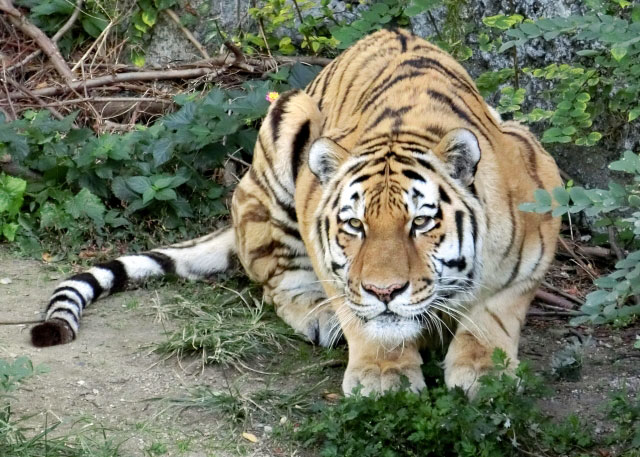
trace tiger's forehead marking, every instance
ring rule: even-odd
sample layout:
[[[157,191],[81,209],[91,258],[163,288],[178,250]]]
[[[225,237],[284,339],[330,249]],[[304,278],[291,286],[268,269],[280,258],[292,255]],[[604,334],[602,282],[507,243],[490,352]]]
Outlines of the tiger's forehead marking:
[[[342,220],[346,217],[375,218],[384,215],[405,218],[419,213],[427,215],[436,209],[439,198],[439,187],[437,183],[427,172],[434,169],[427,162],[388,150],[382,153],[376,154],[366,161],[366,166],[360,167],[345,184],[335,202],[338,214]]]

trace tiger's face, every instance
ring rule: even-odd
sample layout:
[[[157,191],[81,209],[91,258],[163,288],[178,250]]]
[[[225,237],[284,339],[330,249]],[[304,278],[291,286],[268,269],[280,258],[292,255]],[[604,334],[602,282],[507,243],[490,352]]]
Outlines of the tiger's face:
[[[467,130],[456,130],[442,140],[444,144],[435,151],[406,150],[400,145],[387,145],[369,154],[356,155],[331,168],[331,160],[336,159],[335,144],[326,143],[322,152],[315,143],[310,152],[310,166],[317,171],[322,182],[323,170],[334,175],[325,183],[324,197],[317,213],[319,250],[325,266],[342,290],[345,301],[354,319],[358,319],[369,336],[384,343],[397,344],[418,337],[424,329],[442,324],[437,320],[437,312],[445,312],[455,318],[460,311],[455,307],[473,292],[480,259],[480,239],[477,202],[472,195],[470,187],[480,155],[476,137]]]

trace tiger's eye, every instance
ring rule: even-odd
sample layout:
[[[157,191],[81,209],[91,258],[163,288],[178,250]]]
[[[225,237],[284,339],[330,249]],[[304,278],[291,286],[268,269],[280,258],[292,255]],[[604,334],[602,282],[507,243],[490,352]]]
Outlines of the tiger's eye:
[[[428,224],[429,220],[429,218],[425,216],[419,216],[415,218],[414,217],[413,223],[414,227],[419,229],[424,227]]]
[[[353,228],[357,230],[360,230],[362,227],[362,221],[356,218],[352,218],[348,220],[348,224]]]

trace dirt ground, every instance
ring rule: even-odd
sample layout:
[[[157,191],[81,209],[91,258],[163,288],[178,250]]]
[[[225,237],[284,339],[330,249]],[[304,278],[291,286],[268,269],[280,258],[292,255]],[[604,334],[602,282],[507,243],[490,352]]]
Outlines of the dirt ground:
[[[69,429],[100,423],[116,441],[122,441],[121,452],[126,456],[167,455],[191,456],[272,455],[300,455],[299,451],[273,449],[268,443],[268,430],[276,424],[251,424],[251,431],[260,441],[254,444],[243,438],[227,419],[206,411],[168,409],[166,403],[152,399],[184,395],[191,386],[207,385],[214,390],[226,390],[229,379],[240,375],[235,369],[208,366],[201,370],[190,360],[179,361],[153,352],[154,344],[163,341],[168,322],[159,322],[156,307],[163,294],[169,293],[170,285],[157,292],[150,290],[129,291],[106,299],[85,311],[80,338],[70,344],[38,350],[29,344],[29,325],[0,325],[0,358],[11,359],[18,356],[29,356],[35,364],[46,364],[51,371],[27,382],[16,394],[13,409],[16,416],[36,415],[27,421],[35,429],[59,420]],[[597,430],[606,429],[603,408],[610,392],[625,387],[634,396],[640,389],[640,351],[631,349],[639,330],[638,326],[617,330],[600,328],[593,331],[586,328],[571,329],[564,318],[539,316],[529,318],[521,346],[521,358],[530,360],[537,372],[550,372],[552,354],[567,345],[570,337],[586,338],[590,332],[595,342],[585,350],[581,380],[576,381],[550,380],[550,387],[554,393],[542,407],[551,414],[561,417],[573,411],[584,418],[592,418]],[[38,261],[19,259],[0,247],[0,278],[10,278],[10,284],[0,284],[0,322],[37,319],[55,285],[67,273]],[[249,370],[243,374],[247,386],[262,380],[261,373]],[[334,368],[327,389],[339,392],[339,368]],[[296,382],[316,382],[317,379],[296,376]]]

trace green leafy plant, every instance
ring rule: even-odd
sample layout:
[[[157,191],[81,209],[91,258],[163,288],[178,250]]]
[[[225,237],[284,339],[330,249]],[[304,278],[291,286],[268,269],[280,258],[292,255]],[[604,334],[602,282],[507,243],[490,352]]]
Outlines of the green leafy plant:
[[[266,0],[258,7],[250,8],[249,13],[260,25],[263,29],[264,35],[250,32],[244,34],[240,41],[244,42],[246,51],[253,53],[252,45],[261,50],[277,50],[284,55],[289,55],[299,51],[316,55],[322,53],[332,53],[336,48],[338,41],[329,33],[328,24],[336,22],[333,11],[329,7],[329,0],[322,0],[318,3],[312,0],[295,0],[291,2],[283,0]],[[283,28],[291,30],[296,30],[303,36],[301,41],[298,45],[291,37],[280,33]],[[319,11],[312,14],[309,10],[319,6]]]
[[[19,178],[15,178],[1,173],[0,176],[0,235],[8,241],[14,241],[19,226],[17,222],[17,216],[22,205],[27,182]]]
[[[375,397],[354,396],[341,399],[337,405],[320,407],[319,412],[301,425],[295,437],[306,445],[320,446],[320,456],[461,456],[522,455],[528,452],[562,454],[591,445],[593,440],[586,425],[572,415],[559,426],[539,412],[535,402],[544,394],[543,380],[533,376],[527,365],[523,363],[518,366],[515,378],[502,372],[508,364],[505,354],[498,350],[494,354],[495,371],[480,379],[481,387],[475,399],[470,402],[460,389],[448,390],[442,385],[423,390],[419,395],[403,389]]]
[[[520,210],[541,213],[552,212],[553,216],[582,212],[591,217],[598,217],[597,227],[614,227],[624,235],[626,242],[632,249],[625,259],[618,261],[613,272],[593,281],[599,289],[587,295],[586,302],[581,308],[583,315],[571,319],[575,325],[587,322],[597,324],[612,323],[619,319],[625,319],[640,313],[640,304],[629,300],[640,294],[640,252],[637,248],[636,241],[640,235],[640,156],[630,151],[626,151],[621,159],[610,164],[609,169],[626,173],[631,178],[628,184],[609,182],[609,189],[587,189],[577,186],[567,189],[560,187],[554,189],[551,194],[541,188],[535,192],[535,202],[520,204]]]
[[[546,143],[573,143],[580,146],[594,146],[604,135],[596,127],[621,126],[622,119],[632,122],[640,116],[640,65],[636,57],[640,52],[640,13],[637,7],[630,9],[626,3],[618,5],[614,2],[592,1],[587,4],[587,14],[529,20],[517,15],[503,15],[488,17],[483,20],[491,32],[479,35],[480,48],[486,51],[514,52],[514,66],[510,72],[489,72],[481,77],[481,89],[485,96],[498,89],[499,85],[512,78],[515,87],[503,89],[503,98],[500,102],[501,112],[513,112],[516,119],[528,122],[549,122],[541,140]],[[532,40],[555,40],[561,36],[575,43],[578,49],[576,58],[570,63],[554,63],[542,68],[518,68],[516,49]],[[511,103],[513,94],[518,92],[520,74],[546,82],[548,88],[534,103],[535,107],[527,113],[522,112],[519,104]],[[598,126],[594,126],[594,119],[600,119]],[[547,110],[549,103],[553,108]]]
[[[0,218],[6,239],[15,237],[16,223],[22,228],[18,236],[23,246],[36,245],[45,240],[76,247],[86,235],[99,240],[118,228],[116,238],[125,239],[135,231],[134,226],[146,217],[159,221],[162,227],[184,229],[186,221],[195,215],[208,219],[226,213],[222,200],[226,190],[213,178],[230,153],[251,155],[256,135],[255,122],[265,115],[268,104],[264,95],[275,84],[269,81],[261,83],[247,83],[242,90],[225,91],[214,87],[205,97],[183,96],[175,98],[180,108],[149,127],[141,126],[129,133],[95,135],[87,128],[73,128],[74,114],[61,120],[51,119],[48,112],[27,111],[22,119],[9,123],[0,123],[0,153],[8,153],[14,162],[39,173],[41,178],[27,185],[26,190],[18,185],[23,181],[4,178],[0,185],[0,195],[7,195],[9,185],[10,198],[0,197]],[[28,210],[16,213],[22,207]]]

